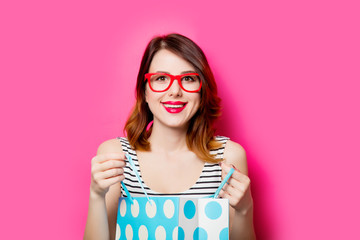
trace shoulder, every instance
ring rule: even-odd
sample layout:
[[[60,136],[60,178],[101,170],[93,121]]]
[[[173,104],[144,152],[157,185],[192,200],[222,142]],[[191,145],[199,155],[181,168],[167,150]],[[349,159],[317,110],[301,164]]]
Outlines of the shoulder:
[[[243,173],[247,175],[248,175],[247,161],[246,152],[244,148],[239,144],[233,141],[229,140],[226,143],[224,153],[224,161],[226,164],[233,165]]]
[[[112,153],[122,153],[122,145],[120,139],[123,139],[118,137],[119,138],[110,139],[103,142],[99,145],[97,150],[97,154]]]

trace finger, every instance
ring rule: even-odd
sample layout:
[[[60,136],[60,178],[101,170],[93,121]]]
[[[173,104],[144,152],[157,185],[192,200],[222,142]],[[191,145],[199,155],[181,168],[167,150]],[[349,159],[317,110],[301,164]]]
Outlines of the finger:
[[[244,191],[242,189],[234,188],[233,186],[229,185],[224,189],[223,188],[224,192],[225,192],[230,195],[234,197],[235,198],[239,199],[244,195]]]
[[[226,192],[222,190],[221,190],[219,194],[219,197],[220,195],[222,199],[227,199],[229,200],[229,204],[233,207],[235,207],[238,202],[238,200],[227,192]]]
[[[231,168],[234,168],[235,170],[231,176],[231,178],[234,178],[239,181],[250,182],[250,180],[248,176],[242,173],[237,169],[236,169],[234,165],[229,165],[225,163],[223,163],[222,162],[221,167],[223,170],[225,175],[228,174]]]
[[[219,194],[219,196],[223,196],[227,195],[231,196],[233,194],[230,194],[234,192],[233,191],[229,191],[228,192],[229,188],[233,188],[229,185],[227,184],[225,184],[223,188],[221,190]]]
[[[235,179],[230,178],[228,182],[228,185],[243,192],[245,192],[249,187],[249,183],[247,182],[242,182]]]
[[[94,175],[94,179],[98,181],[102,181],[101,180],[113,177],[122,175],[124,172],[125,171],[121,168],[114,168],[103,172],[99,172],[95,174]]]
[[[106,179],[105,179],[98,183],[101,188],[105,189],[116,183],[123,181],[125,178],[124,174],[119,176],[114,177]]]
[[[126,153],[107,153],[103,154],[100,154],[93,157],[91,161],[93,165],[95,163],[100,163],[105,161],[108,160],[113,159],[124,160],[126,159],[125,154]]]
[[[240,172],[236,171],[235,170],[231,177],[232,178],[242,182],[249,183],[250,183],[250,180],[248,176]]]
[[[222,188],[218,195],[221,199],[222,198],[224,197],[224,190]]]
[[[102,163],[98,163],[94,165],[93,171],[95,172],[104,171],[114,168],[120,168],[124,167],[126,163],[125,162],[124,160],[109,160],[107,161]]]

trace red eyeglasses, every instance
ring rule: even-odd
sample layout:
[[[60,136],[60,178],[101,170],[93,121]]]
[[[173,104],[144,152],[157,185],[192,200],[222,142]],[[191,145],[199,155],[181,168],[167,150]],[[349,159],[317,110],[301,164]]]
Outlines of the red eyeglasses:
[[[202,84],[199,73],[189,73],[178,75],[175,76],[170,74],[164,73],[146,73],[145,76],[144,81],[148,80],[149,84],[151,90],[155,92],[163,92],[168,90],[172,85],[175,79],[176,80],[177,80],[180,86],[184,91],[189,92],[199,92],[201,88]]]

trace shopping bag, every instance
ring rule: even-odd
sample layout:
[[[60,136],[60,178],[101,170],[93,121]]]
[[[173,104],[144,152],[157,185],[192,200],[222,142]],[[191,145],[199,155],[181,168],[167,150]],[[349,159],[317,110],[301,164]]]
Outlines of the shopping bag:
[[[229,203],[227,199],[218,199],[217,196],[223,186],[230,177],[234,170],[233,168],[222,182],[214,195],[203,198],[183,197],[149,197],[146,192],[139,177],[130,155],[126,154],[130,164],[145,194],[145,197],[132,197],[122,182],[122,186],[128,197],[119,197],[116,230],[116,240],[143,240],[147,239],[166,240],[170,239],[179,240],[207,239],[208,240],[225,240],[229,239]]]
[[[179,198],[179,217],[178,238],[175,239],[184,239],[225,240],[229,240],[229,204],[227,199],[199,198]]]

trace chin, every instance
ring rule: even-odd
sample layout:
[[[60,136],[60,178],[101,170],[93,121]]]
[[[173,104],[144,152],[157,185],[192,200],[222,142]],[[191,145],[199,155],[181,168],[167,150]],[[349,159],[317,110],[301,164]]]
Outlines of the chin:
[[[182,128],[186,126],[186,123],[172,123],[174,124],[168,123],[167,125],[172,128]]]
[[[165,126],[169,127],[170,128],[184,128],[187,124],[187,122],[180,121],[182,122],[176,121],[167,121],[163,122]]]

